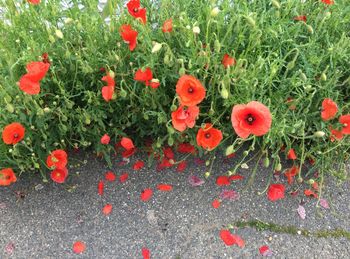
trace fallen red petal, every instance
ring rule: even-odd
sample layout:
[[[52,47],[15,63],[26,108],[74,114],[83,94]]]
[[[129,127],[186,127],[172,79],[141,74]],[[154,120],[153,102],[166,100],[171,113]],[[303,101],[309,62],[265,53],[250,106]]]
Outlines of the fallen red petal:
[[[139,160],[135,162],[133,166],[134,171],[135,170],[139,170],[143,168],[144,166],[144,162],[140,160]]]
[[[172,185],[164,184],[158,184],[157,189],[161,191],[171,191],[173,189]]]
[[[112,172],[110,171],[105,174],[105,179],[108,181],[112,182],[116,180],[116,175]]]
[[[99,181],[98,186],[98,194],[102,196],[104,192],[104,183],[101,179],[101,181]]]
[[[229,176],[229,181],[233,181],[242,180],[245,178],[241,175],[237,175],[239,174],[235,175]]]
[[[83,253],[85,251],[86,247],[86,246],[83,242],[79,241],[76,241],[73,245],[73,252],[77,254]]]
[[[221,203],[218,199],[215,199],[212,203],[212,207],[216,209],[220,207]]]
[[[185,161],[183,161],[179,163],[176,169],[178,173],[179,172],[183,172],[187,167],[187,162]]]
[[[103,209],[102,212],[103,210],[104,215],[109,215],[112,211],[112,205],[110,204],[106,204]]]
[[[143,249],[142,247],[142,253],[143,259],[150,259],[150,253],[149,249],[148,249],[144,247]]]
[[[119,180],[122,184],[123,183],[127,181],[128,177],[128,173],[123,173],[125,174],[120,175]]]
[[[218,176],[216,180],[216,184],[220,186],[229,185],[230,185],[230,181],[228,176]]]
[[[153,193],[152,189],[146,189],[142,191],[141,196],[140,195],[141,200],[146,202],[146,201],[150,200],[151,196],[152,198]]]

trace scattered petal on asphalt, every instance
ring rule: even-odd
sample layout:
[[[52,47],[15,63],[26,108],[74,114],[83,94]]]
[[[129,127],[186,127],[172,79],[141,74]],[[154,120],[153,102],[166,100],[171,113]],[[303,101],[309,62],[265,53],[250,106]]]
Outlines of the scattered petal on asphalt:
[[[220,199],[225,200],[223,199],[232,200],[238,200],[240,197],[239,193],[235,192],[237,191],[231,190],[223,190],[220,194]]]
[[[128,177],[128,173],[123,173],[125,174],[120,175],[119,180],[122,184],[123,183],[127,181]]]
[[[103,208],[103,214],[107,216],[108,215],[112,212],[112,208],[113,208],[111,204],[106,204]]]
[[[143,249],[142,247],[142,253],[143,259],[150,259],[150,253],[149,249],[148,249],[144,247]]]
[[[141,192],[141,196],[140,197],[142,201],[146,202],[151,199],[153,193],[152,189],[146,189]]]
[[[101,179],[98,184],[98,194],[102,196],[104,192],[104,183]]]
[[[79,241],[76,241],[73,245],[73,252],[77,254],[80,254],[84,252],[86,248],[86,246],[83,242]]]
[[[116,176],[113,172],[109,171],[105,174],[105,179],[110,182],[112,182],[116,180]]]
[[[305,208],[301,205],[300,204],[297,210],[298,214],[300,217],[300,218],[304,220],[306,217],[306,213]]]
[[[216,184],[219,186],[225,186],[230,185],[230,181],[228,176],[218,176],[216,179]]]
[[[173,189],[172,185],[166,184],[158,184],[157,189],[161,191],[166,191],[164,192],[168,191],[171,191]]]
[[[215,199],[212,203],[212,207],[216,209],[220,207],[221,203],[218,199]]]
[[[204,180],[203,180],[198,177],[194,175],[193,176],[189,176],[188,180],[191,185],[191,186],[195,187],[196,186],[200,186],[204,184]]]
[[[273,255],[272,251],[270,249],[267,245],[263,245],[265,246],[261,246],[259,249],[259,251],[262,256],[269,257]]]
[[[331,209],[330,208],[329,204],[327,200],[322,198],[321,200],[320,198],[320,204],[323,208],[327,209]]]

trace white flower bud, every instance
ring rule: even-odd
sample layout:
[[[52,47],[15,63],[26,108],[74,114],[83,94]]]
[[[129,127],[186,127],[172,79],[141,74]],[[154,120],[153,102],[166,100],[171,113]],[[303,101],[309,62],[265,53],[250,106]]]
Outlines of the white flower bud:
[[[200,33],[200,28],[198,26],[194,26],[192,30],[193,30],[193,33],[198,34]]]

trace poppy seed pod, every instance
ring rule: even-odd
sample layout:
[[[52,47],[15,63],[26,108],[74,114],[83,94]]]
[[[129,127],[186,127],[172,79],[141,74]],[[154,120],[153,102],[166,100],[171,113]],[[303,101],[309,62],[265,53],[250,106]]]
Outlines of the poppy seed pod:
[[[322,80],[320,81],[326,81],[327,79],[327,77],[325,73],[323,72],[321,75],[320,79]]]
[[[234,149],[233,145],[231,145],[227,147],[225,151],[225,156],[228,156],[234,153]]]
[[[306,25],[306,27],[309,33],[312,34],[314,33],[313,27],[310,25]]]
[[[174,144],[174,139],[170,136],[168,139],[168,144],[169,146],[173,146]]]
[[[264,160],[264,165],[266,168],[269,167],[270,163],[270,161],[268,157],[267,156]]]
[[[214,49],[216,53],[219,53],[221,49],[221,45],[218,39],[216,39],[214,43]]]
[[[56,29],[55,34],[58,38],[63,39],[63,34],[61,30],[57,30]]]
[[[229,93],[227,89],[225,88],[227,87],[222,86],[222,88],[220,92],[221,96],[223,99],[227,99],[229,95]]]
[[[8,103],[7,105],[6,103],[6,108],[9,113],[13,113],[14,112],[14,108],[12,104]]]
[[[278,172],[282,170],[282,166],[281,163],[277,163],[275,167],[275,171],[277,171]]]
[[[248,17],[245,17],[249,25],[252,25],[250,26],[255,27],[256,23],[254,19],[252,17],[246,16]]]

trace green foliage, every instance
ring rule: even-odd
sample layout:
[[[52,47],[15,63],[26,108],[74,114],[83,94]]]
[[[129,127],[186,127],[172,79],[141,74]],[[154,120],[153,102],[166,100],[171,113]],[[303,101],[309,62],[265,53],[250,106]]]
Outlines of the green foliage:
[[[223,149],[233,143],[235,152],[245,142],[236,137],[230,121],[230,116],[233,105],[258,100],[269,107],[273,116],[273,123],[270,132],[263,137],[255,138],[252,145],[257,145],[271,158],[271,164],[276,167],[285,154],[279,151],[282,146],[295,149],[301,165],[308,157],[316,160],[316,165],[331,169],[334,162],[344,163],[348,158],[349,142],[347,137],[340,141],[330,142],[329,124],[336,128],[340,126],[336,119],[327,123],[321,120],[320,113],[321,104],[324,98],[330,98],[338,104],[340,114],[350,114],[350,34],[350,7],[345,0],[336,1],[335,5],[327,6],[317,1],[280,1],[280,7],[268,0],[248,1],[208,1],[163,0],[158,2],[141,1],[147,12],[147,25],[130,16],[121,1],[109,1],[102,13],[98,12],[96,0],[73,0],[71,9],[63,9],[58,0],[51,0],[34,6],[23,1],[15,6],[14,1],[6,1],[0,25],[1,36],[0,43],[0,107],[1,111],[0,128],[14,121],[22,123],[26,129],[25,140],[11,147],[0,142],[0,168],[12,167],[21,172],[31,169],[45,170],[45,160],[48,153],[57,148],[82,148],[93,146],[96,151],[108,155],[114,147],[100,144],[100,137],[107,132],[115,143],[121,136],[131,135],[138,146],[142,146],[143,140],[150,137],[155,140],[154,149],[167,143],[189,141],[194,145],[196,133],[202,122],[211,122],[224,133]],[[186,130],[186,135],[171,129],[171,106],[177,103],[175,87],[180,71],[197,77],[207,89],[206,99],[200,106],[200,115],[195,128]],[[39,61],[43,52],[48,52],[51,63],[50,70],[42,82],[40,94],[31,96],[22,92],[16,84],[25,71],[25,65],[32,61]],[[101,95],[103,73],[99,68],[105,68],[115,73],[116,87],[116,99],[106,103]],[[147,66],[151,68],[155,77],[162,83],[158,89],[152,89],[132,79],[136,70]],[[139,33],[137,47],[132,53],[120,37],[119,29],[122,24],[130,24]],[[226,70],[220,62],[226,52],[237,59],[237,64]],[[163,33],[161,27],[164,21],[173,18],[173,33]],[[152,41],[163,44],[159,52],[152,53]],[[307,23],[292,20],[297,15],[307,15]],[[210,14],[215,5],[221,10],[216,17]],[[325,137],[318,138],[313,135],[317,131],[326,132]],[[199,25],[200,33],[195,35],[191,29]],[[223,88],[229,92],[227,98],[222,97]],[[111,18],[109,24],[103,20],[107,17]],[[59,37],[58,29],[63,34],[63,38]],[[290,109],[290,105],[295,105],[296,109]],[[85,7],[79,10],[79,3]],[[287,103],[288,97],[294,101]]]

